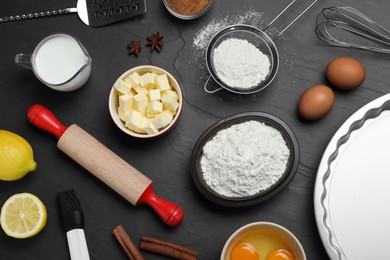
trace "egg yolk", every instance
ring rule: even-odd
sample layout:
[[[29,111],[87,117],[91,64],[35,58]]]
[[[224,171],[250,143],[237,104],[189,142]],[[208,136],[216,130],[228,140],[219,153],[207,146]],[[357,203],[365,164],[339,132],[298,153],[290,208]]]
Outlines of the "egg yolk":
[[[252,244],[248,243],[241,243],[235,246],[234,246],[233,250],[232,250],[230,259],[233,260],[258,260],[259,258],[259,254],[257,250]]]
[[[283,249],[279,249],[277,250],[272,252],[267,258],[267,260],[293,260],[295,259],[293,255],[288,251]]]

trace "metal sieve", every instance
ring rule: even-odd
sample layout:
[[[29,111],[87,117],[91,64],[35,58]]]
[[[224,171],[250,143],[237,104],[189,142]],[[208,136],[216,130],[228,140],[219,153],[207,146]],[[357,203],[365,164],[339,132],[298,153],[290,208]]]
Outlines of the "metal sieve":
[[[268,86],[274,79],[277,73],[279,66],[279,54],[276,46],[274,42],[292,25],[319,0],[315,0],[302,12],[274,38],[269,37],[265,32],[296,0],[293,0],[289,5],[284,8],[266,27],[261,30],[252,26],[240,24],[227,27],[218,32],[210,41],[206,53],[206,62],[208,70],[210,74],[204,85],[204,90],[208,93],[214,93],[224,88],[225,89],[231,92],[241,94],[251,94],[262,90]],[[252,44],[262,52],[268,56],[271,64],[270,71],[267,77],[256,85],[250,88],[241,88],[229,86],[219,78],[216,72],[213,60],[214,50],[224,41],[231,38],[240,39],[245,40]],[[212,78],[220,87],[211,90],[207,88],[210,78]]]

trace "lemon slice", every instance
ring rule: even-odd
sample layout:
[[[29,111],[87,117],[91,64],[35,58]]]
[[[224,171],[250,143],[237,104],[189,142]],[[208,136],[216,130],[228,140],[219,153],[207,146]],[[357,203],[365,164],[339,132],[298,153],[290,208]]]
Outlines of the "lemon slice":
[[[16,238],[26,238],[31,237],[39,233],[44,227],[46,225],[47,215],[46,207],[39,198],[32,194],[28,193],[20,193],[12,196],[6,201],[1,209],[1,226],[4,231],[8,236]]]

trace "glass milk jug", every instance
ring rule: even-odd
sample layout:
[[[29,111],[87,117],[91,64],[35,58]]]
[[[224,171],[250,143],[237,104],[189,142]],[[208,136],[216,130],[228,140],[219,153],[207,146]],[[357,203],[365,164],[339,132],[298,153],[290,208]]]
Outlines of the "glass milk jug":
[[[16,64],[32,70],[37,78],[44,84],[53,89],[60,91],[71,91],[79,88],[85,84],[89,77],[91,72],[91,62],[92,60],[87,51],[77,38],[64,33],[56,33],[48,36],[41,40],[35,48],[32,54],[25,54],[21,53],[16,55],[15,60]]]

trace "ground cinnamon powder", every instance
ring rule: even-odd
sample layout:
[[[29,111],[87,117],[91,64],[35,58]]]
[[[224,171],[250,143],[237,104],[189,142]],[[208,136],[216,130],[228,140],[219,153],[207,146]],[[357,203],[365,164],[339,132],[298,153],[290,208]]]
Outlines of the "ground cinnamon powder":
[[[172,10],[177,13],[184,15],[193,15],[200,12],[206,8],[209,4],[211,0],[166,0],[167,3]]]

